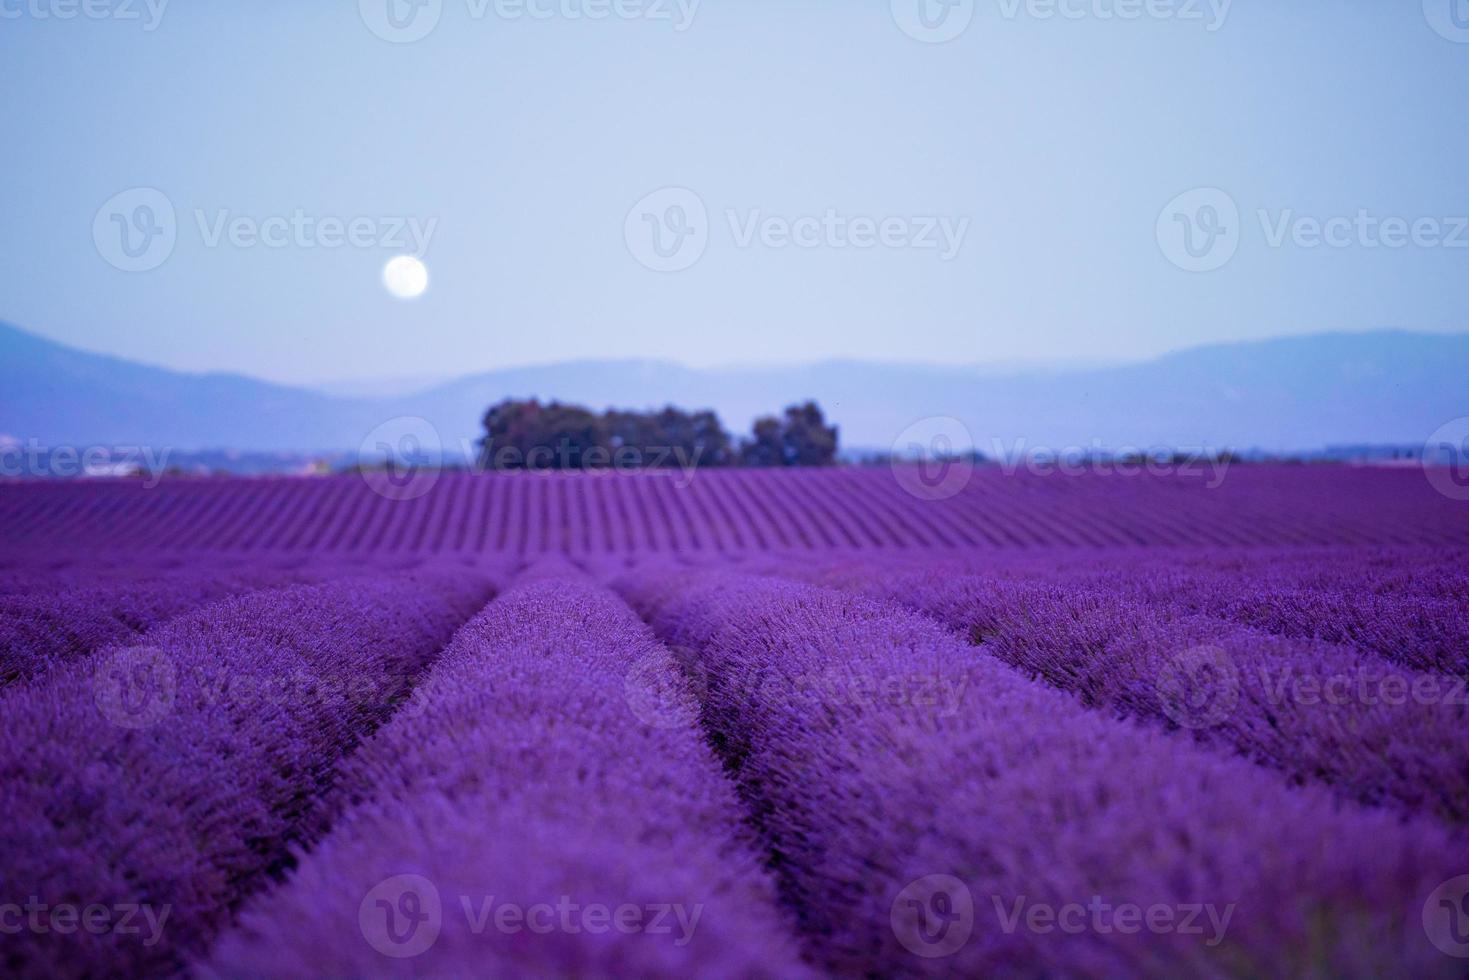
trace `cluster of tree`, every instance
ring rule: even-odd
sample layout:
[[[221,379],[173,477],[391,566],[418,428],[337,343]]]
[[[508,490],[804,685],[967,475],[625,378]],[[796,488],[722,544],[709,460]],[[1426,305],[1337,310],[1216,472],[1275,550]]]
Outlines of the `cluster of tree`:
[[[736,442],[712,410],[689,412],[670,406],[651,412],[612,410],[598,413],[580,406],[551,401],[507,399],[489,408],[483,419],[484,437],[479,441],[480,465],[490,469],[578,469],[715,466],[826,466],[836,462],[838,428],[827,425],[820,407],[814,401],[788,407],[782,416],[764,416],[755,422],[751,436]]]

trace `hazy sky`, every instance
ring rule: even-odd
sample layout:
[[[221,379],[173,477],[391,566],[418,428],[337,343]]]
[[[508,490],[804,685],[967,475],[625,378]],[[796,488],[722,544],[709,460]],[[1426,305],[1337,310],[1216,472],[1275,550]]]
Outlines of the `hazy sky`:
[[[824,2],[620,0],[378,0],[210,2],[114,0],[0,0],[0,270],[0,318],[75,345],[185,369],[228,369],[291,382],[452,373],[576,357],[653,356],[697,365],[842,357],[940,362],[1140,357],[1203,342],[1385,325],[1444,331],[1469,329],[1469,1],[1450,0],[1026,0]],[[416,248],[413,227],[427,237],[428,292],[397,300],[383,287],[384,262]]]

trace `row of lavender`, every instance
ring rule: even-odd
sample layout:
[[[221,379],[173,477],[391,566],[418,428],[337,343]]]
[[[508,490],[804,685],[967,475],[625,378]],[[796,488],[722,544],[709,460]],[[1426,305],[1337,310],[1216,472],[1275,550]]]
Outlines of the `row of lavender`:
[[[1279,635],[1351,644],[1414,669],[1469,674],[1469,571],[1462,548],[1357,548],[1321,550],[1211,550],[1113,552],[1094,556],[1055,556],[1014,561],[949,562],[944,570],[1003,571],[1008,575],[1070,588],[1112,590],[1151,606],[1206,613]]]
[[[1096,558],[1057,555],[1007,562],[894,565],[857,560],[763,561],[757,567],[767,573],[887,598],[932,617],[970,639],[985,654],[1076,695],[1083,704],[1183,731],[1198,741],[1285,771],[1293,781],[1323,782],[1353,800],[1429,812],[1458,825],[1469,819],[1469,580],[1454,552],[1364,552],[1337,550],[1328,557],[1284,553],[1235,556],[1172,553]]]
[[[180,615],[226,597],[269,588],[370,575],[385,569],[415,567],[418,562],[377,563],[291,558],[253,561],[230,556],[184,562],[153,557],[119,563],[78,564],[67,562],[0,569],[0,689],[9,683],[31,679],[62,663],[79,659],[102,647],[138,641],[152,629]]]
[[[704,469],[576,473],[409,473],[401,486],[376,475],[234,480],[168,479],[157,485],[140,481],[0,483],[0,523],[13,547],[135,553],[159,550],[256,555],[267,552],[373,555],[432,552],[488,554],[755,553],[772,550],[939,548],[1002,550],[1055,546],[1114,548],[1169,545],[1205,547],[1469,543],[1462,502],[1440,494],[1418,470],[1236,465],[1225,473],[1187,466],[1163,474],[1047,474],[960,465],[935,473],[902,467],[838,467],[797,470]]]
[[[0,592],[0,686],[33,678],[59,664],[77,660],[102,647],[140,638],[153,628],[174,617],[224,597],[261,588],[315,580],[326,571],[298,562],[243,566],[235,562],[219,562],[122,578],[69,571],[56,574],[11,575]]]

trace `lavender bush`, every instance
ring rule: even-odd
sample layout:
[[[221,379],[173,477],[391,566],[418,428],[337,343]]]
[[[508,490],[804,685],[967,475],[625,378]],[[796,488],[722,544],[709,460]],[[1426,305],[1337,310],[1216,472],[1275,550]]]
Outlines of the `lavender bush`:
[[[105,645],[133,641],[168,619],[229,595],[316,579],[324,573],[317,567],[290,564],[237,568],[220,568],[209,565],[184,573],[122,583],[75,584],[69,587],[26,588],[0,597],[0,686],[40,675],[57,664],[82,657]]]

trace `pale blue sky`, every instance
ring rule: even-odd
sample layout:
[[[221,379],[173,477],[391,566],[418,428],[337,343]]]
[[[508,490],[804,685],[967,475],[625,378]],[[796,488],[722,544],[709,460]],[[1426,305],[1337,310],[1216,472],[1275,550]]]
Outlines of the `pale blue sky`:
[[[900,31],[888,3],[702,0],[684,31],[667,20],[568,18],[583,0],[538,0],[550,19],[475,16],[478,0],[445,0],[436,29],[415,43],[388,43],[369,30],[356,2],[168,3],[153,30],[143,0],[129,4],[140,20],[39,17],[67,0],[0,0],[0,208],[0,318],[75,345],[185,369],[230,369],[290,382],[451,373],[580,357],[661,357],[692,364],[853,358],[942,362],[1143,357],[1192,344],[1326,330],[1397,326],[1436,331],[1469,330],[1469,246],[1368,247],[1354,229],[1345,247],[1273,246],[1257,215],[1403,219],[1457,241],[1453,218],[1469,214],[1469,50],[1447,18],[1436,32],[1419,0],[1235,0],[1218,26],[1206,0],[1154,0],[1174,13],[1198,9],[1203,19],[1102,19],[1119,0],[1071,0],[1079,19],[1045,18],[1045,4],[979,0],[968,28],[946,44],[923,44]],[[374,241],[398,216],[436,223],[426,254],[431,289],[415,301],[394,300],[381,286],[382,264],[404,248],[209,245],[210,230],[222,218],[292,216],[373,219]],[[826,231],[813,248],[737,242],[752,217],[821,218],[830,209],[840,218],[899,219],[912,237],[929,217],[967,223],[957,255],[910,247],[839,248]],[[625,218],[642,197],[665,186],[692,189],[708,210],[707,247],[691,268],[664,273],[643,267],[625,238]],[[92,230],[103,202],[134,186],[160,189],[176,209],[177,243],[152,271],[123,272],[103,260]],[[1166,203],[1193,187],[1221,188],[1241,211],[1236,254],[1216,271],[1189,272],[1171,263],[1155,232]],[[124,0],[88,0],[107,13]]]

